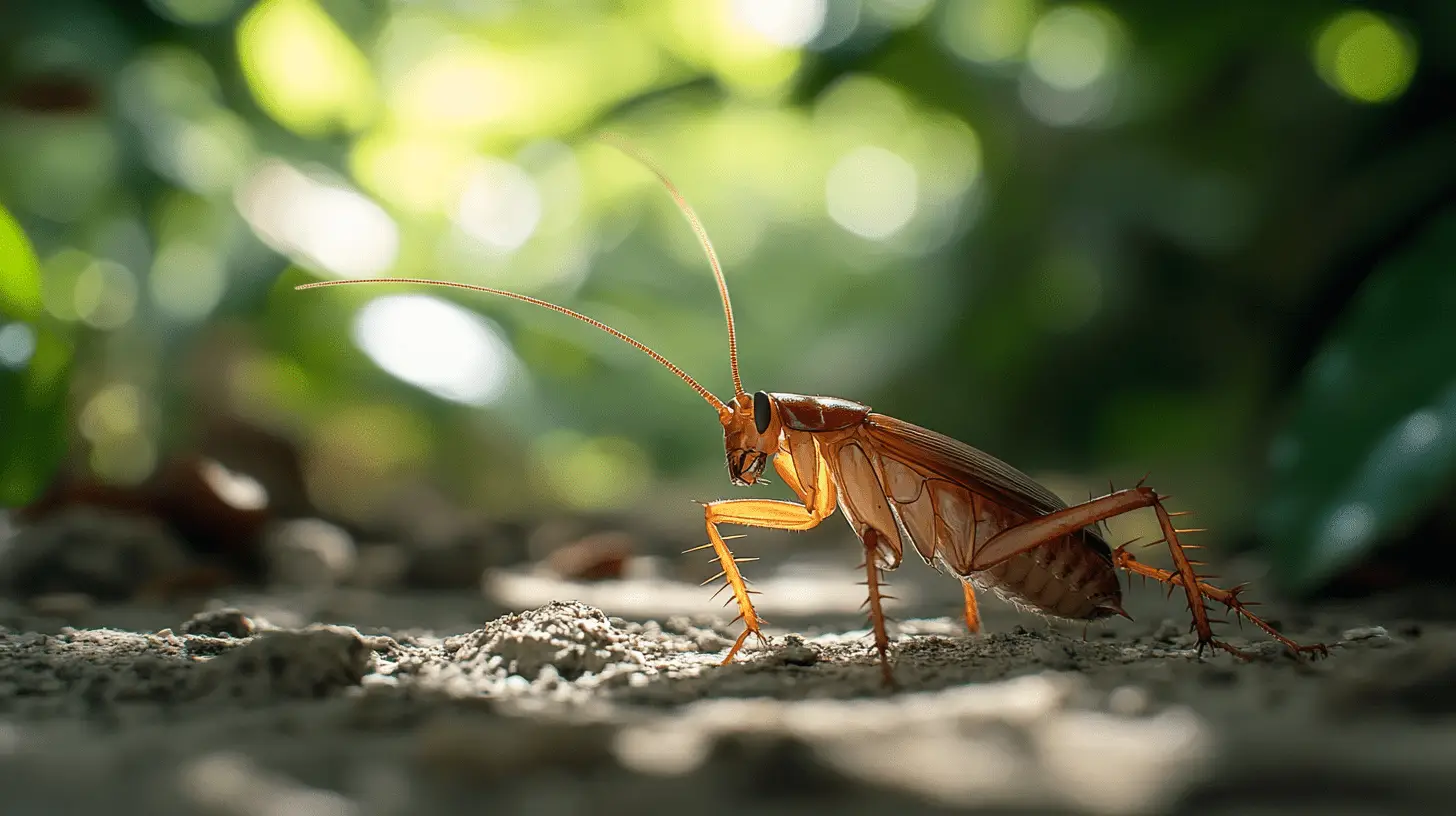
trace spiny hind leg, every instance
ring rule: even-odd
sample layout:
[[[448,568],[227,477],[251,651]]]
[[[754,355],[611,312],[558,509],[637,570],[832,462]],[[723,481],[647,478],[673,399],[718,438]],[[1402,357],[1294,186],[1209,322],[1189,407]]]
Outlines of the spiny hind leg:
[[[1199,579],[1196,583],[1200,595],[1204,598],[1225,605],[1228,610],[1249,621],[1295,654],[1309,653],[1324,656],[1328,655],[1328,646],[1324,644],[1302,645],[1285,636],[1267,622],[1250,612],[1248,607],[1259,605],[1258,602],[1244,602],[1239,597],[1248,584],[1240,584],[1228,589],[1220,588]],[[1180,573],[1161,569],[1142,563],[1126,550],[1128,545],[1124,544],[1113,551],[1114,564],[1130,573],[1155,580],[1173,587],[1183,586],[1183,578]],[[1249,655],[1223,642],[1210,638],[1207,642],[1200,640],[1200,648],[1205,645],[1213,645],[1244,659],[1249,659]],[[1201,562],[1191,561],[1195,566]],[[1190,545],[1180,545],[1185,548]]]
[[[1172,518],[1162,504],[1165,498],[1140,482],[1136,486],[1028,521],[1003,531],[978,548],[972,559],[972,570],[988,569],[1016,555],[1083,528],[1137,509],[1153,507],[1173,561],[1174,571],[1162,571],[1139,564],[1122,547],[1114,557],[1124,568],[1184,589],[1201,650],[1204,646],[1215,646],[1245,659],[1249,656],[1214,637],[1207,601],[1211,599],[1224,604],[1268,633],[1296,654],[1309,653],[1327,654],[1328,648],[1322,644],[1303,646],[1277,632],[1273,627],[1250,613],[1238,597],[1241,587],[1232,591],[1219,589],[1202,581],[1194,569],[1200,562],[1192,561],[1178,538],[1180,531],[1173,526]]]
[[[1199,637],[1198,646],[1200,653],[1206,645],[1219,648],[1242,659],[1250,659],[1249,655],[1213,637],[1212,624],[1225,622],[1210,620],[1207,600],[1225,604],[1227,609],[1257,626],[1296,655],[1307,654],[1328,656],[1328,647],[1324,644],[1300,645],[1248,610],[1249,604],[1240,600],[1239,595],[1247,585],[1240,585],[1230,590],[1224,590],[1206,582],[1196,572],[1195,567],[1203,566],[1203,562],[1190,559],[1186,551],[1200,547],[1180,543],[1178,535],[1202,530],[1175,528],[1172,517],[1163,504],[1164,497],[1154,494],[1153,507],[1175,568],[1172,572],[1157,570],[1165,575],[1155,576],[1149,572],[1150,568],[1137,562],[1126,550],[1126,545],[1120,546],[1114,554],[1114,563],[1133,573],[1154,577],[1172,587],[1183,586]]]

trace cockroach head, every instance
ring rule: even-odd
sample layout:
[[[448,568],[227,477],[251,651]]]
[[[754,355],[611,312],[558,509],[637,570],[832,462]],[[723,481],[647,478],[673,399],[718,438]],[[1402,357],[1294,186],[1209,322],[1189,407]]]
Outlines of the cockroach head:
[[[738,486],[752,485],[759,477],[778,448],[781,426],[771,397],[763,391],[750,396],[742,392],[726,405],[726,410],[720,414],[725,436],[725,450],[731,481]]]

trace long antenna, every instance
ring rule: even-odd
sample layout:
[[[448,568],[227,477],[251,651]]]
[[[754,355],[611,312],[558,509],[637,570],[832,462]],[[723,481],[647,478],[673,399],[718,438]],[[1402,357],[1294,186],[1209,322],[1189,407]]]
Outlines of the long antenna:
[[[600,135],[598,139],[615,147],[642,164],[660,180],[691,225],[709,261],[719,289],[726,319],[731,372],[736,397],[746,396],[740,380],[737,355],[735,325],[728,288],[719,260],[705,229],[691,206],[666,174],[651,160],[620,136],[608,133]]]
[[[543,307],[577,319],[606,332],[645,353],[664,366],[685,382],[721,414],[728,413],[728,407],[690,376],[662,355],[622,332],[592,318],[553,303],[532,297],[504,290],[457,282],[415,278],[371,278],[367,279],[341,279],[309,283],[296,286],[296,291],[333,286],[364,284],[398,283],[440,286],[499,295]]]

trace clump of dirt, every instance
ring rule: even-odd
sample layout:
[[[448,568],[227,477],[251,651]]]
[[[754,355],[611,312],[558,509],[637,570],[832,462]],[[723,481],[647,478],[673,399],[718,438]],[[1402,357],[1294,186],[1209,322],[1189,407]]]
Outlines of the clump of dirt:
[[[192,692],[195,696],[228,698],[242,703],[255,704],[282,699],[322,698],[337,690],[358,685],[370,669],[373,651],[355,629],[335,626],[318,626],[299,631],[269,632],[253,638],[240,647],[231,649],[199,667],[194,675]]]
[[[213,637],[242,638],[250,637],[262,630],[273,628],[267,621],[257,617],[248,615],[240,610],[232,607],[227,607],[201,612],[193,616],[181,625],[182,634]]]
[[[488,670],[501,669],[507,674],[536,680],[545,666],[552,666],[559,677],[574,681],[589,673],[598,675],[610,665],[646,666],[646,660],[638,638],[614,626],[601,611],[577,602],[554,602],[543,607],[523,613],[506,615],[465,638],[454,656],[458,662]]]

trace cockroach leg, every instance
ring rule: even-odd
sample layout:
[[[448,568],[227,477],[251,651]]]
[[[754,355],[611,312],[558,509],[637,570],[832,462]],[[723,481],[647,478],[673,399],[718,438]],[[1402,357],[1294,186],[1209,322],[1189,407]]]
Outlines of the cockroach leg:
[[[791,502],[775,500],[744,499],[715,501],[704,505],[706,528],[726,584],[732,591],[739,608],[739,617],[744,623],[745,629],[722,662],[724,666],[731,662],[751,634],[763,642],[768,643],[761,632],[761,619],[756,612],[750,597],[751,593],[737,565],[737,561],[718,530],[718,524],[732,524],[764,528],[800,531],[810,529],[818,525],[828,513],[817,501],[813,508]],[[828,510],[832,510],[834,492],[831,486],[825,493],[829,502]]]
[[[866,580],[865,584],[868,590],[866,604],[885,687],[891,689],[896,687],[888,656],[889,648],[889,641],[882,601],[888,596],[881,595],[882,573],[879,554],[879,532],[873,528],[869,528],[864,532]]]
[[[1140,482],[1137,486],[1033,519],[1003,531],[975,550],[971,565],[973,571],[989,569],[1010,558],[1107,519],[1138,509],[1149,507],[1154,509],[1173,560],[1174,571],[1158,570],[1139,563],[1121,546],[1114,553],[1114,563],[1133,573],[1156,579],[1172,588],[1183,587],[1198,636],[1200,652],[1206,645],[1219,648],[1246,660],[1249,655],[1214,637],[1207,605],[1208,599],[1223,603],[1232,611],[1256,625],[1296,654],[1328,654],[1328,647],[1322,644],[1303,646],[1284,636],[1249,611],[1238,595],[1242,588],[1224,591],[1203,581],[1194,568],[1202,563],[1192,561],[1178,538],[1179,532],[1163,505],[1165,498]]]
[[[1202,564],[1188,558],[1185,546],[1180,543],[1178,535],[1196,530],[1179,530],[1174,527],[1171,516],[1163,506],[1162,497],[1154,496],[1153,505],[1175,566],[1173,575],[1178,581],[1168,583],[1183,586],[1199,637],[1198,648],[1200,652],[1206,646],[1214,646],[1243,659],[1249,659],[1249,655],[1213,637],[1206,600],[1211,599],[1225,604],[1228,609],[1247,619],[1282,644],[1297,656],[1305,653],[1328,656],[1328,648],[1325,644],[1302,645],[1284,636],[1264,621],[1247,610],[1247,605],[1239,600],[1238,595],[1242,590],[1242,586],[1232,591],[1223,590],[1201,581],[1194,568]],[[1123,550],[1123,560],[1127,561],[1128,554]]]
[[[1101,521],[1134,510],[1154,505],[1159,498],[1151,488],[1137,487],[1120,491],[1068,508],[1030,519],[1020,524],[1007,528],[977,547],[972,555],[969,571],[981,571],[989,569],[1021,553],[1029,551]]]
[[[964,617],[968,631],[972,634],[978,634],[981,630],[981,624],[975,590],[971,583],[963,579],[961,582],[964,595]]]
[[[1227,609],[1261,629],[1294,653],[1309,653],[1324,656],[1328,655],[1328,646],[1324,644],[1302,645],[1284,636],[1269,624],[1249,611],[1248,607],[1258,603],[1242,601],[1239,596],[1247,585],[1241,584],[1229,589],[1223,589],[1200,580],[1197,584],[1199,594],[1205,598],[1225,605]],[[1113,551],[1114,564],[1128,572],[1174,586],[1183,586],[1183,579],[1181,574],[1151,566],[1138,561],[1123,545]],[[1220,642],[1214,641],[1210,643],[1247,659],[1247,655]]]
[[[746,583],[737,565],[736,559],[717,529],[712,517],[711,504],[709,507],[706,526],[712,546],[721,569],[719,574],[709,581],[715,580],[721,576],[725,582],[724,586],[731,589],[739,609],[738,620],[744,621],[745,627],[721,664],[726,665],[731,662],[751,634],[755,635],[762,641],[766,640],[761,632],[761,621],[751,601]]]

